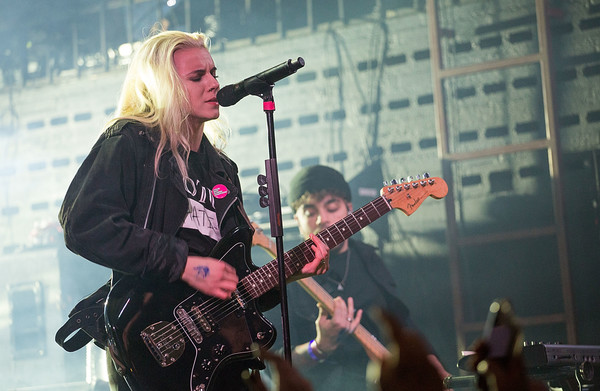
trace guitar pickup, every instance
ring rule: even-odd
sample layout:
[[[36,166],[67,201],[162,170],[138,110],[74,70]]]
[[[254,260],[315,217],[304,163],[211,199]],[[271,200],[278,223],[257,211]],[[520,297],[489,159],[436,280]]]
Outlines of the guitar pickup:
[[[199,344],[203,341],[203,337],[199,330],[195,321],[190,315],[187,311],[182,308],[178,308],[175,312],[184,329],[185,329],[192,340],[198,344]]]
[[[192,315],[195,320],[195,324],[200,326],[201,329],[207,333],[208,333],[212,332],[213,328],[210,321],[208,317],[204,315],[199,306],[192,306],[190,311]]]

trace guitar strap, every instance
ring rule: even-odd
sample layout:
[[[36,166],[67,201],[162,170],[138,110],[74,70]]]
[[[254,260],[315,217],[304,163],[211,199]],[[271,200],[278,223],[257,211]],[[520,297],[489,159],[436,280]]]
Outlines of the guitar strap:
[[[110,288],[110,280],[96,291],[80,301],[69,313],[69,318],[65,324],[55,333],[55,341],[68,352],[72,352],[80,349],[92,340],[98,346],[103,349],[107,343],[107,336],[104,321],[104,305],[106,297]]]

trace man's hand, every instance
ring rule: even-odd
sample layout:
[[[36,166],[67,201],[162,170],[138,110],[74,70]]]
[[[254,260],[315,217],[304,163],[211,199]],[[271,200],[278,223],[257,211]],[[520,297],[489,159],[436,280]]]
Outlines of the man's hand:
[[[310,233],[310,238],[314,244],[310,246],[312,250],[316,257],[312,261],[305,265],[304,265],[299,274],[293,276],[289,281],[293,281],[310,276],[324,274],[329,268],[329,250],[328,246],[323,243],[316,235]]]
[[[349,296],[347,304],[342,297],[337,296],[334,300],[334,307],[333,314],[329,315],[325,307],[318,303],[319,313],[315,322],[316,328],[316,336],[315,341],[320,351],[329,354],[337,348],[340,336],[344,336],[353,333],[360,323],[363,313],[362,308],[355,312],[353,298]]]

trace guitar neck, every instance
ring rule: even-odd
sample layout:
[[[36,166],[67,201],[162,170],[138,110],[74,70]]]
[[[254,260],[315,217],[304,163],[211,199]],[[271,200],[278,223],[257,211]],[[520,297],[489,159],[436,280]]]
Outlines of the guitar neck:
[[[350,214],[331,226],[319,232],[316,236],[331,249],[337,246],[362,229],[390,211],[392,207],[384,197],[381,196]],[[240,282],[254,298],[258,298],[273,288],[279,285],[279,272],[277,258],[243,278]],[[314,243],[309,239],[290,250],[283,255],[286,279],[300,271],[302,267],[314,259],[314,253],[311,247]]]
[[[359,341],[366,351],[368,356],[372,359],[377,361],[381,361],[386,357],[390,355],[390,353],[384,345],[361,324],[359,324],[352,335]],[[326,290],[311,277],[308,277],[297,281],[314,299],[323,305],[330,314],[332,314],[334,310],[333,298]]]

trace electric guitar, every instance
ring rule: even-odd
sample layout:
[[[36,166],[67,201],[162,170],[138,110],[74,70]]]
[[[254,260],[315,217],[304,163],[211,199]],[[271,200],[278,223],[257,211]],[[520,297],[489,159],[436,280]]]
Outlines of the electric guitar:
[[[125,276],[114,285],[108,295],[105,311],[110,353],[119,371],[134,391],[214,391],[215,380],[222,369],[235,362],[245,361],[259,365],[253,357],[253,342],[264,348],[272,347],[275,339],[275,328],[259,311],[256,300],[279,284],[277,258],[259,268],[252,263],[250,255],[252,231],[250,227],[239,227],[219,241],[211,253],[212,257],[225,261],[234,266],[240,279],[236,290],[230,299],[224,300],[204,295],[181,282],[161,285],[150,284],[134,276]],[[400,209],[407,215],[414,213],[429,196],[439,199],[447,195],[448,187],[443,179],[426,177],[412,181],[392,184],[383,188],[379,197],[320,232],[317,236],[331,249],[394,208]],[[301,270],[303,266],[314,259],[313,242],[309,239],[283,254],[286,279]]]

